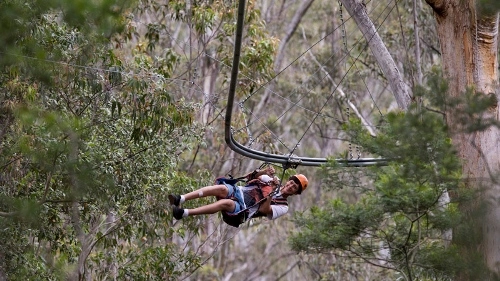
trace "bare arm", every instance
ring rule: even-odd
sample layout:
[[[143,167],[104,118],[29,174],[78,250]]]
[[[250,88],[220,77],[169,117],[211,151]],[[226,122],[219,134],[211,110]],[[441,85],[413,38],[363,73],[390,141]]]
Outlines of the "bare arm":
[[[266,199],[259,207],[259,212],[263,214],[270,220],[272,220],[280,217],[284,215],[288,212],[289,209],[287,205],[270,205],[271,201],[270,197],[266,197]]]
[[[268,216],[273,214],[273,211],[271,207],[271,199],[268,195],[265,200],[259,205],[259,207],[258,211]]]

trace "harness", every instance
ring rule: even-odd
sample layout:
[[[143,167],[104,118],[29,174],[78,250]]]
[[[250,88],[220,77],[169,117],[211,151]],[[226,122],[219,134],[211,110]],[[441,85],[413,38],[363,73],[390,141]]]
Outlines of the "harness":
[[[235,214],[229,214],[225,212],[221,212],[222,214],[223,221],[229,225],[236,227],[248,220],[250,212],[250,209],[261,204],[269,195],[271,198],[271,205],[289,205],[286,199],[282,197],[277,197],[273,198],[274,195],[278,193],[280,185],[273,189],[273,187],[255,178],[256,171],[250,175],[250,179],[246,177],[232,178],[231,174],[229,178],[222,177],[216,179],[215,184],[229,184],[235,186],[238,182],[243,181],[247,183],[246,186],[258,186],[248,193],[245,193],[245,197],[252,196],[254,200],[248,200],[251,201],[255,200],[255,203],[249,206],[245,206],[245,208]],[[258,211],[251,217],[262,217],[266,215]],[[237,199],[233,196],[227,198],[237,202]],[[246,202],[246,198],[242,198]]]

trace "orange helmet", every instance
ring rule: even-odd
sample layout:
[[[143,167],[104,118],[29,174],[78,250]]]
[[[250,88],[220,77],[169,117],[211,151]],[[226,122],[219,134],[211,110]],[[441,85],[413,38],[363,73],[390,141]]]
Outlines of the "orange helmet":
[[[299,194],[307,188],[308,184],[308,179],[302,174],[297,174],[290,177],[290,180],[292,180],[299,185],[299,189],[297,192],[297,194]]]

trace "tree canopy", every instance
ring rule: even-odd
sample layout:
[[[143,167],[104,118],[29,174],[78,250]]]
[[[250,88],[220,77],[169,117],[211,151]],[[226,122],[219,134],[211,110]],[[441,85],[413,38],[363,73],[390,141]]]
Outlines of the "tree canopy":
[[[493,156],[484,150],[480,157],[467,157],[460,143],[475,150],[471,136],[481,136],[498,127],[496,85],[476,83],[483,72],[456,67],[468,54],[455,53],[457,61],[451,60],[450,50],[468,50],[446,38],[448,22],[460,22],[458,11],[466,11],[463,1],[386,1],[247,1],[237,98],[248,100],[245,111],[234,119],[237,138],[266,152],[280,153],[282,143],[296,145],[297,152],[306,155],[336,155],[322,168],[297,167],[312,183],[305,194],[291,199],[289,215],[276,222],[257,220],[237,230],[223,224],[218,215],[190,218],[177,223],[172,217],[167,194],[182,194],[213,182],[213,178],[227,174],[240,175],[259,166],[259,162],[236,154],[224,144],[224,118],[234,44],[237,1],[165,1],[161,0],[35,1],[6,0],[0,3],[0,184],[0,280],[42,279],[47,280],[273,280],[354,280],[365,279],[446,280],[468,276],[489,279],[493,258],[484,261],[483,249],[487,223],[478,225],[478,217],[490,218],[493,213],[483,204],[473,205],[491,185],[475,186],[468,173],[479,160]],[[342,167],[333,159],[353,157],[355,153],[388,159],[388,165],[368,168]],[[500,8],[495,1],[476,1],[480,27],[493,27]],[[353,18],[351,7],[358,7],[374,25],[363,31]],[[250,136],[247,115],[265,128]],[[447,6],[452,18],[439,13],[440,2],[461,4]],[[475,17],[463,16],[467,27],[475,26]],[[383,56],[369,48],[384,44]],[[495,34],[480,28],[477,35]],[[475,40],[480,48],[490,40]],[[487,65],[488,60],[478,60],[476,66]],[[464,35],[463,46],[473,41]],[[311,135],[298,135],[306,127]]]

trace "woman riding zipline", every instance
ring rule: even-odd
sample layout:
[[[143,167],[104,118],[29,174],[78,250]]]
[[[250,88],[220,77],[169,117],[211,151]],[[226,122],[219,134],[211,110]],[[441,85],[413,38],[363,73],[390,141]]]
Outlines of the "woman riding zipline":
[[[303,174],[298,174],[291,176],[284,186],[280,186],[279,178],[274,176],[275,170],[270,166],[262,170],[256,170],[248,174],[244,177],[248,183],[244,186],[237,186],[236,183],[241,179],[231,179],[221,178],[217,179],[215,185],[203,187],[195,191],[182,195],[169,195],[170,204],[173,205],[173,215],[175,219],[179,220],[184,217],[222,212],[223,220],[230,225],[237,227],[242,223],[252,218],[265,216],[269,219],[275,219],[287,213],[289,209],[287,199],[291,195],[299,194],[307,188],[308,184],[307,178]],[[186,201],[209,196],[215,196],[217,201],[211,204],[192,209],[186,209],[180,208],[180,205]]]

